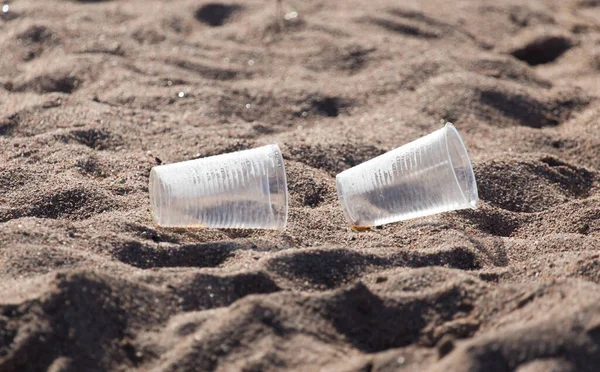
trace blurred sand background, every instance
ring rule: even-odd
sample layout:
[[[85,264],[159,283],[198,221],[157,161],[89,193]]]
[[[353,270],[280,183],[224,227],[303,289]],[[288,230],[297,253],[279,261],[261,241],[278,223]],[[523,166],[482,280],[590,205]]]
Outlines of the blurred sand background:
[[[186,371],[519,371],[597,371],[600,365],[600,133],[600,0],[283,1],[279,17],[276,1],[121,1],[17,0],[4,3],[0,17],[0,371]],[[149,211],[148,176],[152,166],[259,146],[278,141],[285,156],[290,192],[290,224],[285,232],[230,230],[167,230],[154,227]],[[480,210],[455,212],[386,226],[361,233],[350,231],[337,202],[334,174],[441,127],[440,120],[453,121],[464,138],[475,168],[481,200]]]

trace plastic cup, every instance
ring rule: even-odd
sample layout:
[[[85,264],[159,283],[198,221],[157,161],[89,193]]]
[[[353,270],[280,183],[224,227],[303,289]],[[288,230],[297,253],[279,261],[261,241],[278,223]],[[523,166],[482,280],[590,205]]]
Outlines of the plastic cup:
[[[153,167],[150,174],[149,188],[152,213],[157,225],[165,227],[253,228],[283,230],[287,224],[288,196],[285,168],[280,149],[277,143],[263,147],[166,165]]]
[[[477,207],[478,197],[476,181],[465,145],[455,127],[449,122],[443,128],[403,146],[388,152],[336,175],[337,192],[346,217],[354,229],[359,230],[374,226],[455,210]]]

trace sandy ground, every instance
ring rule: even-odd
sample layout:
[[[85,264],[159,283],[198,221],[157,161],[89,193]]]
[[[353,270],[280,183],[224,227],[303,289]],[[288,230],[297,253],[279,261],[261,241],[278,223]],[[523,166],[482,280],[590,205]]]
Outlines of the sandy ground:
[[[122,1],[14,0],[0,14],[0,371],[183,371],[398,371],[597,371],[600,365],[600,133],[600,2],[592,0],[283,1],[280,18],[275,0],[253,0],[212,4],[200,1]],[[290,192],[290,224],[285,232],[230,230],[168,230],[154,227],[149,211],[148,176],[152,166],[259,146],[278,141],[285,156]],[[334,174],[441,127],[440,120],[454,121],[470,151],[482,197],[479,210],[455,212],[386,226],[361,233],[350,231],[336,200]]]

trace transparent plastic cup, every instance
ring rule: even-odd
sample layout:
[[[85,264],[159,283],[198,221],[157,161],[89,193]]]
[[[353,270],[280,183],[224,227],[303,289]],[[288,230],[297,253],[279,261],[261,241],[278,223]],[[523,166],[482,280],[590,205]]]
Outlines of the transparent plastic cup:
[[[286,176],[283,159],[278,144],[274,144],[258,148],[166,165],[153,167],[150,174],[149,189],[153,217],[159,226],[169,227],[249,228],[274,229],[284,230],[287,222],[288,196]]]
[[[449,122],[443,128],[403,146],[388,152],[336,175],[337,192],[346,217],[354,230],[361,230],[370,227],[455,210],[477,207],[478,195],[476,182],[469,157],[465,146],[455,127]]]

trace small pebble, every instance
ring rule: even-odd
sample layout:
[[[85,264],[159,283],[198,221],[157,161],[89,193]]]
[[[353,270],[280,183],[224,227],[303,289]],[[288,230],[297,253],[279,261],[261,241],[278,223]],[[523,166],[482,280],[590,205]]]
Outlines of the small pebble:
[[[298,17],[298,14],[295,10],[284,15],[284,19],[289,21],[290,20],[294,19]]]
[[[179,92],[178,95],[179,98],[183,98],[185,95],[185,93],[183,92]]]
[[[7,13],[9,10],[9,5],[5,4],[6,5],[3,5],[2,9],[3,13]]]

